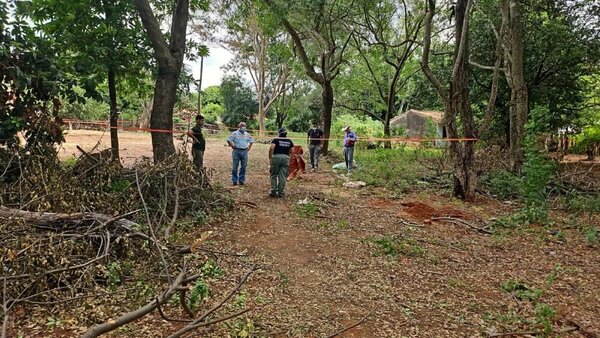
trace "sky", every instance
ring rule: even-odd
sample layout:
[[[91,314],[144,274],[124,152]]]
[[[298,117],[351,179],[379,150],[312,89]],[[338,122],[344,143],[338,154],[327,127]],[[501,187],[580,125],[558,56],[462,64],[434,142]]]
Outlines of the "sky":
[[[219,85],[225,72],[220,68],[228,63],[233,57],[232,53],[225,49],[219,46],[211,46],[209,51],[210,55],[204,59],[202,86],[202,90],[203,90],[210,86]],[[188,61],[184,62],[190,66],[194,79],[198,81],[200,70],[200,60],[194,61]],[[189,88],[194,92],[197,90],[194,88]]]

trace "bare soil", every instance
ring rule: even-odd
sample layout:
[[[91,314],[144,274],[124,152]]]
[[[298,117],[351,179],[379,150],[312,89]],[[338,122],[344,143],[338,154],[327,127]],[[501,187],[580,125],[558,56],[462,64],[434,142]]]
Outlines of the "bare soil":
[[[344,333],[342,337],[478,337],[500,332],[524,332],[513,336],[543,336],[544,328],[535,310],[545,303],[557,313],[548,318],[552,332],[548,336],[573,337],[591,337],[600,335],[600,249],[588,244],[581,229],[572,223],[567,223],[560,213],[553,214],[557,225],[547,227],[531,226],[516,230],[500,230],[494,235],[487,235],[461,225],[430,219],[440,216],[448,216],[474,223],[480,219],[488,220],[513,213],[516,205],[485,198],[471,204],[452,198],[449,191],[419,191],[400,196],[391,196],[387,191],[373,188],[349,189],[341,187],[346,178],[334,174],[326,162],[317,173],[308,173],[288,184],[285,198],[269,198],[267,144],[256,144],[250,152],[246,186],[230,186],[230,151],[223,140],[213,138],[208,141],[204,164],[214,172],[213,180],[227,187],[235,200],[256,203],[257,209],[241,205],[235,210],[193,231],[214,230],[218,235],[207,245],[218,250],[247,253],[239,269],[231,272],[228,282],[235,281],[234,273],[255,262],[262,268],[252,276],[243,291],[254,308],[241,323],[251,324],[255,336],[282,337],[325,337],[366,317],[360,325]],[[121,132],[121,155],[126,166],[143,156],[152,156],[149,134]],[[167,322],[154,315],[131,325],[129,330],[114,335],[137,337],[164,337],[181,325]],[[59,152],[63,158],[77,153],[76,143],[89,151],[98,141],[101,133],[92,131],[72,131],[66,136],[67,142]],[[534,302],[503,290],[502,285],[510,281],[519,281],[542,292]],[[233,335],[236,329],[231,325],[222,324],[191,335],[217,337]],[[383,241],[398,243],[399,251],[394,255],[385,254]],[[306,198],[317,211],[312,212],[298,202]],[[108,147],[109,134],[104,134],[99,149]],[[46,336],[62,336],[49,331]],[[598,217],[594,216],[588,220],[597,223]]]

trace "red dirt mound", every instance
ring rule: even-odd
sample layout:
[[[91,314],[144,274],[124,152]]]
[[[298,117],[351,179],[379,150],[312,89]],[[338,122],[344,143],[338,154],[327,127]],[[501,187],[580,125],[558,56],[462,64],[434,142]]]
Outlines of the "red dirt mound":
[[[429,205],[419,202],[406,202],[401,204],[406,207],[409,207],[405,211],[412,216],[418,219],[423,220],[429,219],[437,215],[437,210]]]

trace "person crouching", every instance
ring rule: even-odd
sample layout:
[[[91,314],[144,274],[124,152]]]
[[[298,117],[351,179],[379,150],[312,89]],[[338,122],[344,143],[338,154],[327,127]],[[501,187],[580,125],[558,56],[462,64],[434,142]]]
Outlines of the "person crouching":
[[[289,170],[290,153],[294,145],[292,141],[287,136],[287,131],[284,127],[278,130],[279,137],[273,139],[269,150],[270,176],[271,187],[269,196],[274,197],[285,197],[285,187]]]

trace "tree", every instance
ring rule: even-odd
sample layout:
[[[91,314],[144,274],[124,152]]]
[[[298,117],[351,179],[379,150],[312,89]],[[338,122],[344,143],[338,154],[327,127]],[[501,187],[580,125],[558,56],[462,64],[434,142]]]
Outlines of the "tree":
[[[257,94],[259,131],[264,132],[267,113],[270,108],[285,91],[288,77],[290,72],[288,64],[289,60],[292,56],[287,45],[286,36],[277,31],[277,26],[272,24],[272,13],[265,10],[260,2],[252,1],[244,1],[234,4],[228,3],[224,11],[228,33],[222,43],[237,56],[232,60],[233,67],[245,69],[251,77]]]
[[[146,56],[148,52],[146,40],[140,38],[142,28],[138,18],[131,14],[134,9],[132,3],[125,1],[59,0],[32,0],[22,11],[34,20],[37,29],[43,32],[45,37],[58,47],[60,54],[56,56],[74,67],[81,86],[86,90],[86,95],[102,102],[103,98],[98,91],[97,83],[106,81],[108,85],[108,100],[110,112],[110,127],[112,159],[118,161],[119,155],[117,124],[119,115],[117,105],[117,82],[138,82],[150,65]],[[138,83],[130,87],[138,87]]]
[[[424,33],[422,63],[422,68],[424,73],[437,90],[439,95],[444,100],[444,120],[449,138],[454,139],[462,137],[473,140],[460,142],[453,140],[449,142],[449,149],[453,164],[454,188],[453,192],[455,196],[468,200],[474,199],[477,182],[477,177],[474,166],[475,154],[475,143],[476,133],[475,124],[470,104],[468,80],[468,70],[469,48],[468,40],[469,28],[469,16],[472,0],[457,0],[456,4],[453,9],[455,23],[454,32],[455,37],[452,72],[450,78],[449,88],[445,88],[429,66],[433,20],[435,13],[435,0],[428,0],[427,7],[427,12],[424,25]],[[460,125],[457,121],[460,116]]]
[[[32,147],[42,141],[53,142],[61,142],[63,138],[58,111],[61,105],[60,97],[66,98],[71,102],[83,102],[83,98],[74,90],[75,83],[69,74],[70,69],[65,69],[53,58],[58,52],[52,44],[39,37],[28,21],[20,15],[21,11],[16,9],[17,1],[0,2],[0,145],[17,146],[15,135],[20,131],[24,131],[28,141],[28,146]]]
[[[289,2],[286,8],[272,0],[262,0],[266,2],[276,15],[280,18],[281,22],[293,41],[295,52],[299,58],[308,76],[315,82],[321,86],[323,108],[322,117],[324,136],[324,141],[321,149],[322,153],[327,153],[331,128],[334,93],[332,82],[340,74],[345,52],[354,33],[341,30],[343,21],[347,19],[353,12],[352,4],[341,1],[312,0],[303,2],[297,1]],[[288,17],[288,13],[294,13],[293,19],[301,20],[297,24],[293,24]]]
[[[379,111],[365,110],[368,114],[383,122],[384,128],[384,136],[391,137],[390,121],[397,111],[397,99],[399,91],[411,75],[406,75],[403,82],[402,78],[404,69],[417,46],[417,36],[422,28],[423,16],[415,5],[404,2],[386,1],[376,3],[365,1],[359,5],[362,9],[362,20],[354,21],[354,45],[367,68],[370,85],[375,87],[378,99],[383,103],[385,109]],[[386,141],[386,148],[391,147],[391,143]]]
[[[224,112],[222,117],[223,123],[231,127],[236,127],[239,122],[245,122],[252,125],[255,120],[255,113],[258,107],[258,102],[255,100],[253,91],[238,77],[234,76],[226,76],[223,80],[221,86],[221,92],[224,103]]]
[[[524,76],[524,36],[520,5],[517,0],[501,0],[502,30],[501,28],[502,35],[498,37],[501,41],[504,52],[504,72],[511,91],[510,100],[509,118],[510,124],[510,149],[511,167],[516,172],[520,172],[523,161],[523,150],[522,148],[525,135],[525,125],[527,121],[528,105],[528,91]]]
[[[148,0],[133,0],[152,45],[156,61],[158,66],[150,124],[152,139],[154,161],[159,163],[175,153],[175,149],[172,134],[163,130],[172,131],[173,127],[173,109],[175,105],[178,82],[183,64],[186,45],[186,33],[190,10],[190,0],[176,0],[172,12],[170,34],[167,40],[160,28],[159,23]]]

